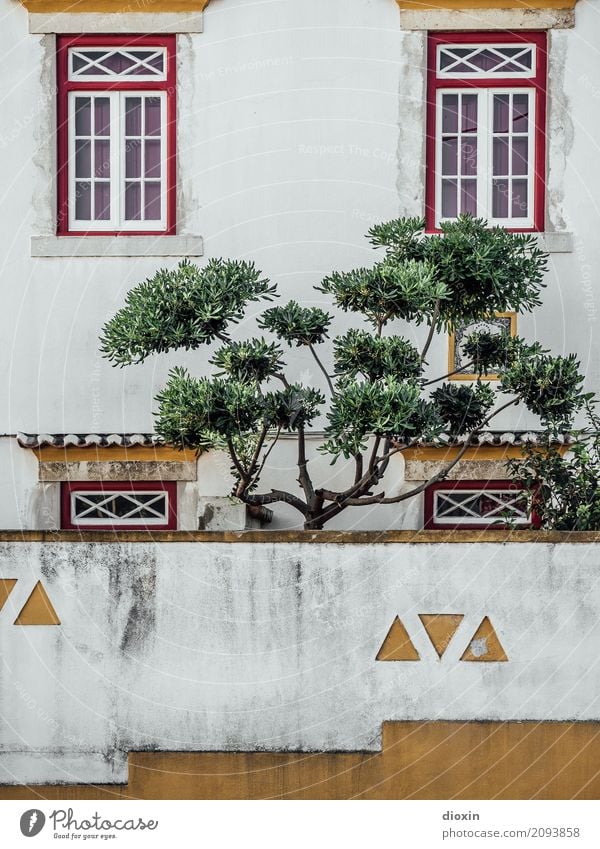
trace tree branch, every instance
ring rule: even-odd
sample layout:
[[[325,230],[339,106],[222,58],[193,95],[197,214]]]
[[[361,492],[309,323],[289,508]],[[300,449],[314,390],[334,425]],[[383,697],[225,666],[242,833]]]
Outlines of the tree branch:
[[[315,493],[311,478],[307,470],[306,445],[305,432],[303,426],[298,429],[298,457],[297,462],[299,473],[298,481],[304,493],[307,503],[310,504],[314,498]]]
[[[286,503],[292,506],[305,516],[308,511],[307,505],[298,497],[288,492],[272,489],[270,493],[260,494],[245,494],[239,497],[245,503],[251,505],[265,505],[280,502]]]
[[[317,354],[312,344],[309,344],[308,347],[318,366],[324,375],[325,377],[331,394],[334,395],[335,391],[330,376],[324,366]]]
[[[251,481],[248,486],[250,489],[259,480],[267,460],[269,456],[276,444],[279,438],[281,431],[281,426],[279,426],[275,436],[269,447],[265,453],[263,457],[262,461],[256,473]]]
[[[423,362],[431,344],[435,333],[437,329],[437,321],[439,317],[440,307],[440,300],[437,298],[431,318],[431,326],[420,358],[422,363]]]
[[[466,364],[459,369],[454,370],[440,377],[433,379],[422,384],[423,388],[438,382],[449,378],[457,374],[464,372],[468,368],[474,365],[474,361]]]

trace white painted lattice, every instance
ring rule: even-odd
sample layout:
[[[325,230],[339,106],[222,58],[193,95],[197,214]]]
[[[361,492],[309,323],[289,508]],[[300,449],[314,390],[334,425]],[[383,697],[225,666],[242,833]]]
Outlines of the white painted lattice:
[[[497,522],[509,522],[513,524],[529,524],[531,520],[528,512],[526,496],[522,490],[492,489],[455,490],[439,490],[435,493],[434,508],[434,520],[436,524],[463,524],[488,525]]]
[[[163,525],[167,523],[169,515],[168,491],[114,491],[102,490],[97,492],[86,490],[86,491],[71,491],[71,524],[100,525],[139,524],[143,526],[156,524]]]
[[[437,78],[529,78],[535,76],[536,50],[535,44],[513,44],[475,44],[439,45],[437,51]]]
[[[69,80],[90,82],[105,81],[120,81],[132,79],[137,82],[166,80],[166,48],[162,47],[127,48],[123,47],[84,47],[69,49],[69,63],[68,68]]]

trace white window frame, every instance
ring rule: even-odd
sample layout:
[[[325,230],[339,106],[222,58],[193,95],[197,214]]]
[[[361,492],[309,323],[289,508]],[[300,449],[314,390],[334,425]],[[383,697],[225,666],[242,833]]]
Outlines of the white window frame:
[[[476,135],[477,139],[477,176],[466,179],[475,179],[477,184],[477,217],[486,219],[491,225],[517,229],[531,229],[534,225],[534,208],[536,163],[535,159],[536,149],[535,143],[536,127],[535,119],[536,111],[536,93],[534,87],[510,86],[483,88],[445,87],[437,89],[436,111],[435,192],[436,227],[447,221],[453,221],[456,217],[442,217],[442,98],[449,94],[464,94],[477,95],[477,131]],[[529,95],[528,148],[528,216],[499,218],[492,215],[493,149],[493,97],[499,94],[522,94]]]
[[[537,44],[524,42],[522,46],[522,52],[532,50],[532,70],[502,72],[502,66],[498,69],[487,71],[476,69],[470,72],[445,70],[441,66],[442,53],[447,50],[460,49],[470,49],[473,54],[479,50],[514,48],[520,46],[513,42],[498,42],[496,43],[477,43],[441,44],[437,45],[436,66],[436,74],[439,79],[493,79],[504,75],[516,79],[531,79],[535,77],[537,66]],[[515,61],[515,57],[506,58],[505,64]],[[463,62],[467,61],[467,56],[457,61]]]
[[[105,47],[83,46],[79,48],[69,47],[68,62],[68,80],[75,82],[106,82],[115,81],[140,82],[165,81],[167,77],[167,49],[161,46],[152,48],[143,46],[135,47]],[[126,72],[121,73],[111,72],[85,75],[79,70],[73,68],[75,56],[82,53],[91,54],[97,54],[103,58],[115,53],[119,53],[133,57],[136,51],[153,52],[154,56],[163,55],[163,70],[150,72],[146,74],[139,74],[133,75]]]
[[[454,494],[461,495],[484,495],[489,496],[504,495],[508,492],[515,494],[514,502],[524,494],[525,490],[501,488],[482,488],[474,486],[473,488],[459,488],[437,489],[433,495],[433,504],[432,521],[437,526],[454,526],[462,524],[469,525],[489,526],[498,523],[502,524],[508,521],[512,524],[531,526],[531,515],[509,517],[508,520],[500,514],[508,505],[498,504],[498,515],[490,514],[483,516],[439,516],[439,496],[451,499]],[[461,504],[455,505],[461,509]]]
[[[145,232],[149,231],[158,233],[167,229],[167,92],[159,90],[155,91],[147,89],[137,90],[121,89],[116,91],[88,90],[82,89],[70,91],[68,95],[68,111],[69,183],[68,188],[69,230],[73,232]],[[127,97],[159,98],[161,102],[161,178],[161,219],[125,221],[125,101]],[[75,150],[76,146],[75,125],[75,100],[79,97],[101,97],[110,99],[111,122],[110,127],[110,158],[111,218],[103,220],[80,220],[76,218],[76,183],[86,181],[75,176]],[[142,175],[144,153],[142,143]],[[89,181],[93,181],[93,174]]]
[[[70,524],[76,526],[80,525],[89,526],[96,525],[127,526],[138,525],[142,527],[156,525],[163,526],[168,523],[171,507],[168,489],[124,490],[113,490],[104,488],[96,490],[70,490]],[[128,497],[135,501],[136,495],[155,495],[157,499],[164,496],[165,511],[154,518],[144,518],[127,516],[121,517],[108,516],[91,518],[83,516],[77,516],[75,510],[75,502],[77,498],[84,499],[89,496],[99,494],[104,496],[107,501],[111,498],[121,496]],[[101,505],[90,505],[90,510],[102,509]],[[152,509],[151,504],[138,507],[137,509]],[[135,509],[130,512],[136,513]]]

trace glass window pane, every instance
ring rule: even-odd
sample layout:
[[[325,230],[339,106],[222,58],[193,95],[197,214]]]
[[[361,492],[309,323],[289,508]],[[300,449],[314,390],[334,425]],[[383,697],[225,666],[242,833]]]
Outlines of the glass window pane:
[[[510,95],[506,94],[506,95],[494,95],[493,120],[493,133],[509,133],[509,105]]]
[[[528,190],[527,192],[528,180],[519,179],[512,182],[512,217],[517,218],[526,218],[528,215]]]
[[[160,140],[147,140],[145,143],[145,177],[150,178],[159,179],[161,176],[161,144]]]
[[[94,216],[95,220],[110,220],[110,182],[96,182],[94,186]]]
[[[126,179],[141,177],[141,140],[129,140],[126,142],[125,155],[125,175]]]
[[[145,182],[145,219],[150,220],[160,220],[161,216],[161,184],[157,182]]]
[[[76,182],[75,203],[75,219],[82,221],[86,221],[91,219],[91,182]]]
[[[106,178],[110,177],[110,141],[106,139],[95,141],[95,151],[94,174],[97,177],[102,178]]]
[[[528,151],[529,143],[527,137],[517,137],[512,139],[512,175],[528,175]]]
[[[450,94],[442,96],[442,133],[458,133],[458,95],[454,94]]]
[[[145,100],[145,136],[158,136],[161,132],[161,100],[157,97],[147,97]]]
[[[88,140],[77,140],[75,150],[75,174],[76,178],[87,178],[91,177],[91,142]]]
[[[127,97],[125,105],[125,132],[126,136],[140,136],[142,124],[141,117],[141,97]]]
[[[141,220],[141,183],[126,183],[125,192],[125,219],[128,221],[137,220]]]
[[[476,180],[463,180],[461,184],[461,213],[475,216],[477,212],[477,184]]]
[[[492,185],[492,216],[495,218],[508,218],[508,202],[509,188],[507,180],[493,180]]]
[[[455,218],[458,213],[458,195],[457,180],[442,180],[442,217],[447,218]]]
[[[493,175],[506,176],[509,174],[509,141],[508,137],[495,137],[493,140]]]
[[[529,95],[525,93],[513,94],[513,132],[518,133],[528,132]]]
[[[463,140],[461,146],[461,174],[464,176],[477,176],[477,147],[476,140],[474,137],[473,139]]]
[[[475,133],[477,130],[477,95],[470,95],[462,95],[462,133]]]
[[[77,97],[75,100],[75,132],[76,136],[87,136],[91,135],[91,99],[88,97]]]
[[[94,110],[95,114],[94,123],[94,133],[98,136],[106,136],[110,135],[110,99],[106,97],[96,97],[94,100]]]
[[[442,145],[442,174],[454,176],[458,173],[457,169],[458,165],[458,141],[457,137],[451,137],[443,140]]]

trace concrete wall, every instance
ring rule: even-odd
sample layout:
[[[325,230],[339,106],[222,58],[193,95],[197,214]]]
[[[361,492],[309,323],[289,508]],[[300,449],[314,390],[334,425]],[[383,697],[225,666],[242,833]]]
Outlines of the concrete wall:
[[[600,720],[598,646],[600,635],[600,591],[597,542],[533,543],[526,532],[506,535],[507,544],[474,542],[475,535],[425,535],[413,544],[396,535],[332,542],[275,541],[264,535],[232,543],[217,535],[193,542],[184,534],[167,537],[173,541],[101,543],[92,534],[78,542],[1,541],[0,580],[17,580],[0,614],[0,782],[10,784],[62,782],[125,782],[127,751],[379,751],[383,721]],[[396,617],[401,620],[420,661],[375,660]],[[419,615],[441,614],[463,616],[440,659]],[[33,624],[49,619],[43,603],[28,600],[39,580],[61,624]],[[506,660],[501,660],[493,637],[473,642],[485,616],[490,620]],[[18,616],[31,624],[13,625]]]
[[[308,305],[322,300],[311,288],[326,272],[371,263],[375,256],[362,236],[374,221],[423,212],[424,33],[401,31],[397,5],[391,0],[305,0],[250,4],[242,0],[212,0],[204,16],[204,32],[178,35],[178,161],[180,234],[203,237],[205,255],[252,258],[279,287],[283,298],[298,297]],[[54,234],[55,113],[54,34],[29,34],[26,10],[14,0],[1,0],[0,69],[4,80],[0,162],[3,306],[0,316],[0,352],[5,363],[0,388],[0,435],[18,432],[132,432],[152,430],[153,399],[172,364],[182,363],[198,374],[206,370],[210,349],[152,359],[144,365],[116,371],[99,357],[97,340],[103,323],[119,308],[128,289],[162,266],[174,266],[176,257],[31,257],[30,238]],[[600,174],[588,164],[596,160],[599,119],[595,105],[600,90],[595,47],[600,37],[600,17],[592,3],[578,3],[575,28],[551,32],[550,81],[548,231],[573,232],[574,252],[552,254],[543,308],[519,321],[519,332],[551,346],[556,353],[574,350],[580,355],[591,390],[600,387],[600,353],[594,332],[597,310],[596,269],[600,264],[596,219]],[[32,527],[31,465],[0,439],[0,455],[7,478],[0,488],[0,527]],[[292,372],[307,384],[323,382],[308,355],[294,351]],[[273,458],[273,485],[289,474],[293,453],[286,442]],[[430,352],[431,372],[444,372],[448,342],[440,337]],[[536,420],[522,414],[508,413],[497,422],[500,428],[529,428]],[[255,327],[252,314],[236,334],[252,333]],[[407,330],[410,338],[422,338],[425,329]],[[390,515],[383,526],[393,526],[398,514]],[[360,521],[364,527],[374,520],[365,514]],[[342,331],[347,323],[341,318],[334,329]],[[206,479],[220,475],[217,464]]]

